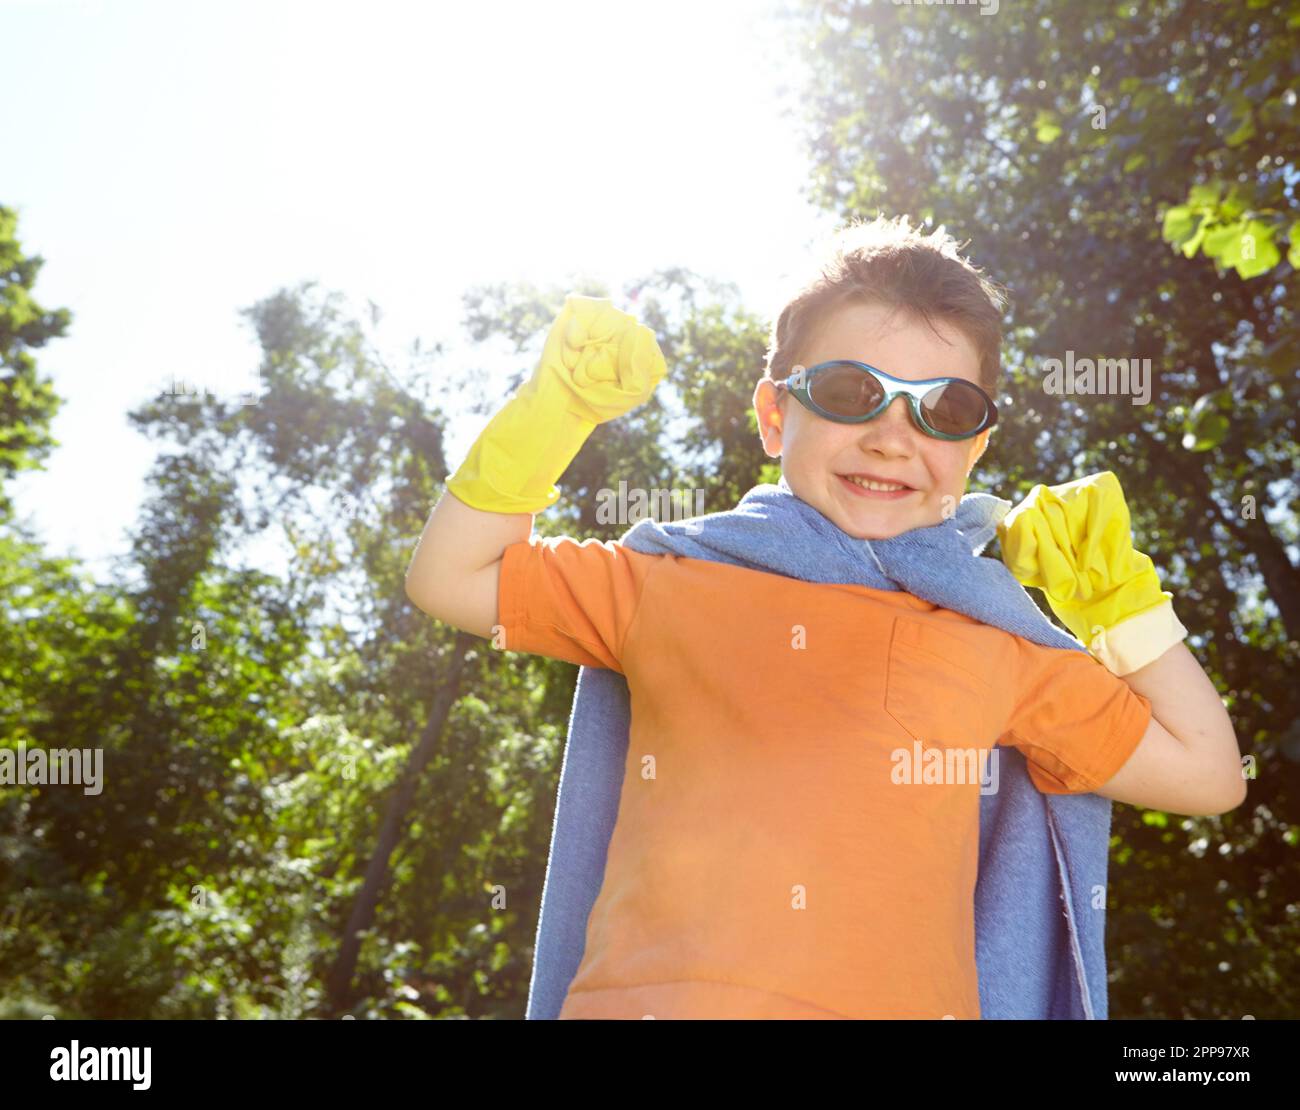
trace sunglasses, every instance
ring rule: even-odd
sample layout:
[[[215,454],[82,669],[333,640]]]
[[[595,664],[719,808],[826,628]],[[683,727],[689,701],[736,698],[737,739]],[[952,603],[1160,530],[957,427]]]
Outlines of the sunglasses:
[[[879,416],[900,394],[908,399],[914,421],[920,430],[931,437],[951,441],[969,439],[997,422],[997,404],[982,389],[966,379],[953,377],[933,378],[915,382],[899,379],[865,363],[849,360],[834,360],[819,364],[807,370],[797,366],[789,379],[774,381],[775,387],[786,389],[813,413],[838,423],[863,423]]]

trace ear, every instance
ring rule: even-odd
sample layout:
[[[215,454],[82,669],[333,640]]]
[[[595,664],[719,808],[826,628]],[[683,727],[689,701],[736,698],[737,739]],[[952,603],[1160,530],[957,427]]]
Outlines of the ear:
[[[777,389],[770,380],[764,379],[758,382],[753,395],[753,403],[762,445],[765,453],[768,457],[777,458],[781,455],[785,392]]]
[[[993,429],[989,428],[974,438],[966,472],[968,476],[986,449]]]

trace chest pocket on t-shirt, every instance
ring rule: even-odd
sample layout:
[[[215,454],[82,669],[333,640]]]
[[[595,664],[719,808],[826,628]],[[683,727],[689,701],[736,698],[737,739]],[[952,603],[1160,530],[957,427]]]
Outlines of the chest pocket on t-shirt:
[[[1001,702],[996,685],[998,677],[994,672],[998,656],[982,630],[960,626],[940,627],[937,622],[896,616],[891,630],[885,690],[885,710],[910,736],[928,748],[992,748],[1001,731],[997,708]]]

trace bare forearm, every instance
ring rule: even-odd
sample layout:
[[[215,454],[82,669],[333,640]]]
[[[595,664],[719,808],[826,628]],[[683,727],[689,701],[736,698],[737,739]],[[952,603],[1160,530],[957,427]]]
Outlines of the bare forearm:
[[[1223,776],[1225,780],[1241,780],[1241,754],[1234,728],[1218,693],[1199,663],[1183,642],[1179,642],[1151,663],[1122,677],[1135,692],[1150,700],[1154,718],[1187,748],[1207,772]],[[1241,781],[1241,791],[1244,796],[1245,784]]]

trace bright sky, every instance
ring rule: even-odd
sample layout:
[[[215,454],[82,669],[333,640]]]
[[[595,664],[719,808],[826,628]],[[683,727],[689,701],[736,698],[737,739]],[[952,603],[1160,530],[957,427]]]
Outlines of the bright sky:
[[[679,265],[740,286],[747,307],[763,313],[810,246],[835,225],[806,202],[807,155],[786,107],[797,94],[803,71],[769,0],[494,0],[490,3],[89,0],[0,0],[0,32],[10,104],[0,162],[0,202],[17,209],[23,250],[46,258],[34,292],[41,305],[72,309],[70,335],[38,352],[38,363],[67,401],[53,428],[61,443],[41,471],[14,483],[17,508],[55,551],[81,554],[101,571],[138,515],[147,468],[161,448],[130,429],[124,414],[177,377],[229,396],[252,387],[259,353],[237,312],[280,288],[313,278],[362,307],[371,298],[383,309],[391,350],[446,341],[450,353],[469,344],[460,331],[462,291],[483,281],[558,281],[577,271],[605,277],[614,288],[657,267]],[[454,424],[449,453],[459,462],[484,421],[480,416]]]

